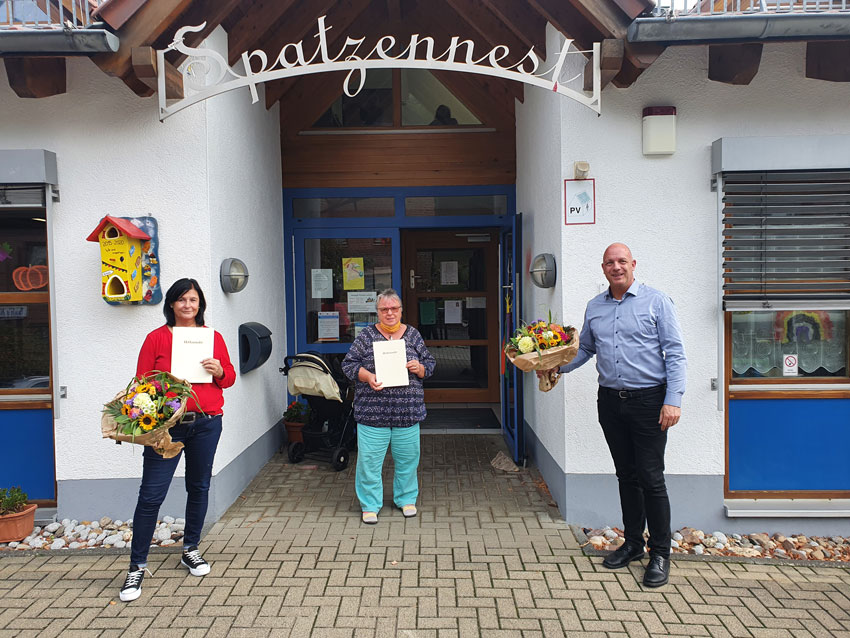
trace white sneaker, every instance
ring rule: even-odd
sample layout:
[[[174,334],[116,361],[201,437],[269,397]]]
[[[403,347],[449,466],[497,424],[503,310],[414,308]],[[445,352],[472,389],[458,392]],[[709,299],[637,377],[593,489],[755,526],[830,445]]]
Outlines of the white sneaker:
[[[150,571],[145,568],[139,568],[136,564],[131,565],[119,594],[120,600],[124,602],[129,602],[137,599],[141,594],[141,587],[145,571],[152,575]]]
[[[202,557],[196,545],[184,548],[181,560],[181,564],[189,569],[190,573],[194,576],[204,576],[210,573],[210,566]]]

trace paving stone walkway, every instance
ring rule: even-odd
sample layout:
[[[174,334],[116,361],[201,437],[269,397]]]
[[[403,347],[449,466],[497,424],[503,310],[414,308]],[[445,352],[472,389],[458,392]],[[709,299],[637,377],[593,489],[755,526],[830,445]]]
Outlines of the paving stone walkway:
[[[361,525],[353,489],[353,467],[336,474],[323,462],[314,467],[288,465],[284,454],[272,460],[205,538],[202,549],[212,564],[212,574],[200,580],[187,574],[176,553],[152,553],[141,599],[125,605],[116,597],[129,559],[126,554],[92,555],[84,551],[0,557],[0,636],[100,636],[245,636],[438,638],[451,637],[613,636],[812,637],[850,636],[850,569],[789,564],[773,565],[718,562],[674,561],[669,586],[649,591],[640,585],[641,565],[614,573],[601,567],[601,558],[585,556],[568,526],[561,519],[535,469],[509,474],[492,469],[489,462],[503,446],[499,435],[423,436],[421,516],[409,520],[385,506],[377,526]]]

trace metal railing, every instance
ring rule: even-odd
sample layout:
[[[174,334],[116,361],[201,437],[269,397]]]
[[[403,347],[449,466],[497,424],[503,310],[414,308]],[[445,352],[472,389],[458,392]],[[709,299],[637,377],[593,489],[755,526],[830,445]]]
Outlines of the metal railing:
[[[71,28],[87,28],[94,22],[90,14],[106,0],[0,0],[0,30],[45,30]]]
[[[850,0],[656,0],[656,7],[651,11],[654,16],[735,15],[772,14],[806,13],[850,11]]]

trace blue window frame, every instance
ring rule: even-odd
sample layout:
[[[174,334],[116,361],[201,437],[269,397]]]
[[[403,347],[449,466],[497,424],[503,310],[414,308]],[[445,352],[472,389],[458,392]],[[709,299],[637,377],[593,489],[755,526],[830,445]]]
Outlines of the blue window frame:
[[[350,344],[345,342],[307,342],[306,290],[307,278],[304,250],[306,240],[317,239],[389,237],[392,245],[392,286],[401,293],[401,253],[400,238],[402,230],[420,228],[449,228],[510,227],[516,210],[514,185],[461,186],[283,189],[284,218],[287,340],[288,354],[310,350],[322,353],[346,353]],[[477,196],[504,197],[504,205],[498,208],[506,214],[479,214],[462,215],[406,216],[405,211],[405,198],[442,197],[460,198]],[[328,202],[312,206],[309,216],[295,217],[295,210],[306,208],[296,202],[306,199],[333,200],[334,212]],[[356,210],[378,210],[374,216],[358,216]],[[383,199],[392,198],[392,216],[387,214],[387,203]]]

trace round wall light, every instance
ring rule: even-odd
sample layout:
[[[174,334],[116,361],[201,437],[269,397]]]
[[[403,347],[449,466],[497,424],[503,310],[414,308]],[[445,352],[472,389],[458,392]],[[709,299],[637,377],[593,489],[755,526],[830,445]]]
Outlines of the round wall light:
[[[222,289],[225,293],[234,293],[242,291],[247,285],[249,275],[247,267],[244,262],[236,258],[228,258],[222,261],[220,272],[220,281]]]
[[[530,266],[529,273],[533,284],[541,288],[549,288],[554,287],[556,280],[556,264],[554,255],[547,253],[543,253],[534,257]]]

